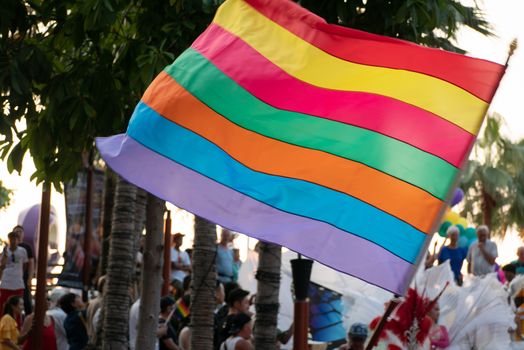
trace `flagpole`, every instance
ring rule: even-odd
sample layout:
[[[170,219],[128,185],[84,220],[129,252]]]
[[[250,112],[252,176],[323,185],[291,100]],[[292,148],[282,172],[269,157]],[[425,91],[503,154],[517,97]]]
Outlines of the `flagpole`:
[[[463,171],[465,165],[469,158],[472,149],[477,139],[477,135],[469,146],[468,150],[459,167],[460,171],[458,171],[452,185],[449,189],[444,201],[429,232],[426,236],[423,247],[420,251],[412,270],[408,278],[402,295],[405,295],[420,265],[431,242],[433,235],[438,229],[449,203],[450,203],[455,189],[459,184]],[[504,67],[504,75],[510,60],[517,47],[517,39],[514,39],[509,46],[508,55]],[[484,115],[486,115],[491,103],[486,107]],[[502,76],[497,85],[497,90],[503,77]]]
[[[430,231],[426,236],[423,246],[418,255],[415,263],[412,268],[411,273],[408,275],[402,295],[406,294],[413,279],[431,242],[434,232],[436,232],[441,223],[441,222],[449,203],[450,203],[455,189],[459,183],[463,170],[458,171],[452,184],[449,189],[444,201],[441,206],[432,226]],[[397,305],[391,306],[395,298],[390,301],[390,305],[383,315],[366,348],[366,350],[371,350],[377,345],[380,334],[390,314]],[[508,64],[518,45],[516,37],[509,45],[508,55],[504,67],[504,74],[505,74]],[[477,139],[477,135],[469,146],[467,153],[460,165],[459,169],[462,169],[469,158],[472,149]],[[491,105],[491,104],[491,103],[485,108],[485,115]],[[502,76],[497,85],[497,90],[502,79]]]
[[[400,302],[399,296],[395,295],[394,299],[391,299],[388,306],[385,311],[385,312],[373,333],[367,345],[365,350],[371,350],[377,345],[379,338],[387,320],[396,307]]]

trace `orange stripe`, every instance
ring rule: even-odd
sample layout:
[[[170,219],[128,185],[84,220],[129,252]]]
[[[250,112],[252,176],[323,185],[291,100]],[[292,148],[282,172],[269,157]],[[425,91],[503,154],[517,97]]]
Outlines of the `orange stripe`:
[[[376,207],[410,224],[421,231],[428,233],[431,225],[431,218],[435,217],[442,202],[426,192],[404,182],[361,164],[316,150],[307,149],[268,138],[242,128],[232,123],[202,103],[188,92],[163,71],[149,87],[142,98],[143,102],[166,118],[196,133],[212,142],[246,166],[257,171],[274,175],[304,180],[351,195]]]

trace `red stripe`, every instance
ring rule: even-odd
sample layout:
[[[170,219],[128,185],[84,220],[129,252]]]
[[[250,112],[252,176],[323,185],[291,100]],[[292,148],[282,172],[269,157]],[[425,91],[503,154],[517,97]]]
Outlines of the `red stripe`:
[[[441,79],[460,87],[481,99],[489,103],[493,97],[499,81],[504,73],[504,66],[495,63],[441,50],[424,47],[408,42],[326,23],[324,20],[291,1],[257,0],[243,0],[259,12],[304,40],[332,55],[351,62],[368,65],[407,70],[421,73]]]
[[[239,38],[213,23],[191,46],[199,52],[238,84],[262,101],[279,109],[303,113],[352,125],[374,131],[402,141],[441,158],[458,167],[471,144],[475,137],[461,128],[425,110],[385,96],[359,92],[352,92],[324,89],[303,82],[289,75],[256,51]],[[233,53],[224,55],[224,50]]]

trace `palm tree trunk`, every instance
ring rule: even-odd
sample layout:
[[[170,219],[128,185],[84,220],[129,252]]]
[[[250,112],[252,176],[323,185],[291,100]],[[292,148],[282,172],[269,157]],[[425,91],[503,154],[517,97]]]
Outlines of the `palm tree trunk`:
[[[129,183],[118,175],[112,218],[112,228],[108,260],[106,289],[103,303],[104,311],[102,345],[103,350],[128,350],[128,333],[130,298],[129,294],[132,283],[135,260],[134,251],[136,236],[134,217],[135,217],[135,206],[137,187]]]
[[[281,247],[273,244],[261,242],[259,246],[259,256],[258,269],[256,275],[257,282],[256,312],[256,318],[254,330],[254,344],[256,350],[276,350],[276,345],[277,325],[279,306],[280,273],[281,265]]]
[[[482,205],[483,213],[483,224],[487,226],[491,229],[492,229],[492,221],[493,211],[495,207],[496,203],[495,201],[487,192],[483,190],[482,193],[482,197],[483,201]]]
[[[148,350],[153,350],[155,345],[155,333],[158,323],[158,317],[160,310],[160,295],[162,279],[163,251],[163,241],[162,237],[163,229],[163,216],[165,209],[165,202],[151,194],[147,195],[147,210],[146,233],[143,261],[140,308],[139,312],[138,331],[135,349]]]
[[[103,227],[102,248],[99,266],[99,275],[101,276],[106,274],[107,270],[107,265],[109,250],[109,243],[110,237],[112,216],[112,212],[114,204],[114,199],[116,183],[116,178],[115,174],[111,169],[107,168],[105,178],[103,218]]]
[[[146,210],[148,198],[147,192],[142,189],[138,188],[137,189],[135,205],[135,240],[134,242],[133,253],[136,259],[136,257],[140,248],[142,234],[144,230],[146,223]],[[136,265],[136,260],[133,266],[133,277],[134,275],[133,286],[138,282],[137,276]],[[135,299],[137,297],[135,294]]]
[[[195,216],[195,231],[193,257],[193,271],[191,285],[191,303],[190,312],[192,333],[191,342],[191,349],[206,350],[213,350],[213,324],[214,320],[213,313],[215,306],[216,274],[216,267],[215,263],[216,253],[216,225],[202,218]]]

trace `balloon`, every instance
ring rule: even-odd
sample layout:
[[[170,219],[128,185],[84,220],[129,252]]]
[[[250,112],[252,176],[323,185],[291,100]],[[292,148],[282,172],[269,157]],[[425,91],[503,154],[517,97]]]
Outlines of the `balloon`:
[[[476,229],[472,227],[470,227],[466,229],[464,235],[470,240],[475,239],[476,237]]]
[[[447,237],[447,232],[448,228],[452,225],[451,222],[447,221],[444,221],[441,225],[439,229],[438,234],[442,237]]]
[[[453,224],[457,224],[460,218],[459,214],[456,213],[451,211],[448,211],[444,216],[443,220],[451,222]]]
[[[462,236],[460,236],[457,243],[460,248],[465,248],[469,247],[469,241],[466,237]]]
[[[465,230],[464,226],[460,225],[462,224],[456,224],[458,225],[454,225],[459,229],[459,236],[462,237],[466,237],[464,236]],[[467,240],[467,237],[466,238]]]
[[[463,226],[465,229],[468,225],[467,220],[464,218],[462,217],[461,216],[457,222],[457,224]]]
[[[478,241],[477,237],[473,238],[469,240],[469,245],[476,243]]]
[[[456,188],[452,199],[450,205],[452,207],[459,203],[463,198],[464,197],[464,193],[462,189],[460,188]]]

